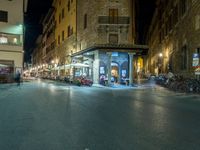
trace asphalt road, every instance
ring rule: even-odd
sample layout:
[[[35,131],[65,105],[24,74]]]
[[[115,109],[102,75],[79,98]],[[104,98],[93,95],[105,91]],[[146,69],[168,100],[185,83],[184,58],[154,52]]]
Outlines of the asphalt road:
[[[200,150],[200,95],[196,95],[172,92],[159,87],[151,88],[130,89],[85,87],[67,86],[62,84],[38,81],[25,83],[19,87],[15,85],[0,85],[0,150]]]

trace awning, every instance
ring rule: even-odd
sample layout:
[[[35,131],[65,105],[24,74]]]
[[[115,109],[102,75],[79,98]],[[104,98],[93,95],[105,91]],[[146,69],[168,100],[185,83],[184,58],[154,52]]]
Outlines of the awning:
[[[80,68],[89,67],[89,65],[80,63],[73,63],[75,64],[70,64],[71,67]]]
[[[69,69],[73,67],[78,68],[82,68],[89,67],[89,65],[80,63],[74,63],[72,64],[71,64],[60,66],[60,70]]]
[[[49,72],[50,70],[45,68],[43,71],[45,72]]]
[[[7,67],[7,65],[1,64],[0,63],[0,67]]]
[[[55,67],[50,70],[59,70],[59,67]]]
[[[61,67],[60,65],[60,70],[69,69],[70,69],[70,65],[62,65]]]

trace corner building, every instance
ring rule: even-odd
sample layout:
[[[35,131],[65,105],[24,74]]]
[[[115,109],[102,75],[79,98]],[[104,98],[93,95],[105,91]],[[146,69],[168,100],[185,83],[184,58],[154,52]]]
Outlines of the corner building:
[[[89,68],[81,69],[75,69],[74,76],[78,76],[83,73],[92,78],[94,83],[99,84],[102,77],[107,80],[109,85],[115,78],[115,82],[121,83],[123,77],[129,80],[129,83],[132,83],[134,76],[135,71],[135,67],[137,67],[137,59],[139,55],[142,56],[148,48],[146,46],[136,45],[135,44],[135,3],[133,0],[120,0],[122,1],[114,0],[77,0],[77,34],[76,51],[72,55],[72,63],[83,63],[89,65]]]
[[[24,26],[23,28],[24,22],[24,12],[26,9],[27,5],[27,1],[25,0],[15,0],[11,1],[7,0],[1,0],[0,3],[0,83],[3,82],[12,82],[13,78],[14,74],[15,76],[16,71],[20,71],[22,74],[23,66],[23,61],[24,49],[23,45],[24,41]]]

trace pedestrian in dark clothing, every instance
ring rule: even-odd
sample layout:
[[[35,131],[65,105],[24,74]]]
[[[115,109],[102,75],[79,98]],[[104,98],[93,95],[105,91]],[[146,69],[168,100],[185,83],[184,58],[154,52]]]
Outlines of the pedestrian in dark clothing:
[[[20,83],[21,75],[19,71],[17,71],[16,76],[16,81],[18,86],[20,86]]]

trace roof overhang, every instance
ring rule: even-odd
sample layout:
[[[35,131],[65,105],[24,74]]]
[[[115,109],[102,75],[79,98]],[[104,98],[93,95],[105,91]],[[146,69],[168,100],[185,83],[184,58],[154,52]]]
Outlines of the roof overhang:
[[[101,51],[110,52],[122,52],[135,53],[135,55],[146,55],[148,51],[148,49],[149,49],[147,45],[137,45],[123,44],[119,45],[121,44],[101,44],[103,45],[98,44],[100,45],[95,45],[88,48],[80,51],[76,53],[72,54],[72,58],[73,57],[80,55],[84,55],[82,54],[97,50]]]

